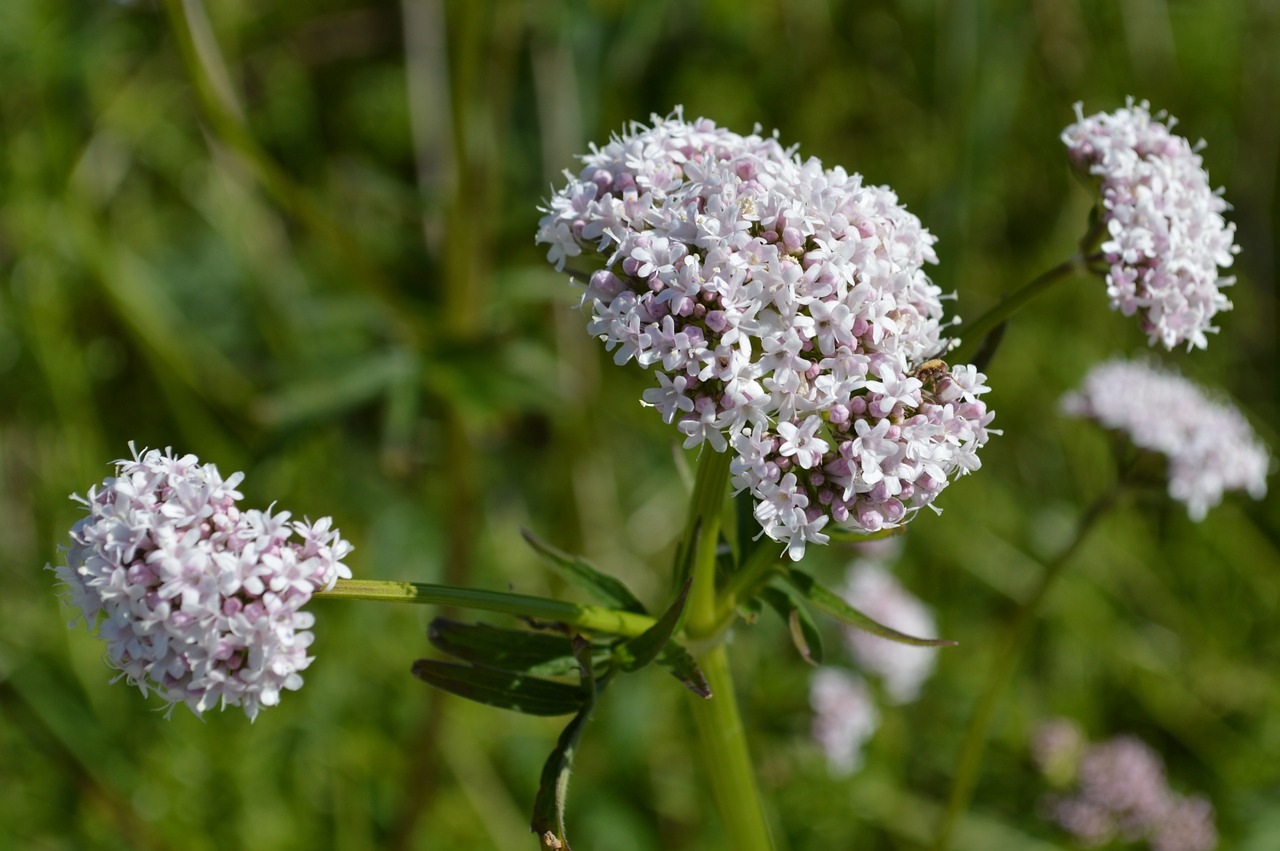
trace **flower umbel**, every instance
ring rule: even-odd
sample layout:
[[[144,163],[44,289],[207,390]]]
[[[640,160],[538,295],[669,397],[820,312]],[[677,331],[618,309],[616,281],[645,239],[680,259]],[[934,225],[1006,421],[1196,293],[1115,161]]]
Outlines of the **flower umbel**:
[[[1211,187],[1196,146],[1170,131],[1177,121],[1161,112],[1153,116],[1146,101],[1135,103],[1131,97],[1125,109],[1085,117],[1079,104],[1075,105],[1079,120],[1065,129],[1061,137],[1076,168],[1099,185],[1107,237],[1100,247],[1107,267],[1106,282],[1112,306],[1128,317],[1141,310],[1142,324],[1152,344],[1159,342],[1170,349],[1185,342],[1189,348],[1205,348],[1214,315],[1233,306],[1220,289],[1235,280],[1219,276],[1219,267],[1230,267],[1239,248],[1234,244],[1235,225],[1225,222],[1222,214],[1229,206]]]
[[[657,373],[657,383],[642,399],[685,436],[684,446],[735,450],[734,485],[752,492],[762,529],[798,560],[807,542],[826,543],[828,525],[865,533],[903,524],[938,495],[952,477],[976,468],[992,416],[981,399],[985,377],[970,365],[949,366],[935,357],[946,349],[940,291],[922,270],[936,259],[933,237],[887,187],[864,185],[862,176],[800,158],[773,137],[741,136],[702,118],[687,123],[679,109],[670,118],[652,117],[652,127],[638,125],[582,158],[585,167],[549,200],[537,237],[558,269],[571,257],[604,266],[591,274],[582,299],[591,314],[588,331],[603,340],[619,365],[634,360]]]
[[[1228,490],[1247,490],[1254,499],[1265,497],[1270,460],[1267,450],[1239,410],[1229,402],[1210,399],[1199,387],[1177,374],[1140,361],[1111,360],[1094,367],[1085,378],[1082,388],[1063,397],[1061,405],[1065,413],[1095,420],[1106,428],[1125,432],[1136,446],[1168,456],[1169,496],[1184,503],[1192,520],[1202,520]]]
[[[181,702],[198,715],[216,705],[240,705],[252,721],[261,707],[278,704],[282,689],[297,690],[312,657],[307,656],[314,616],[301,610],[316,590],[331,588],[338,578],[351,578],[351,571],[340,562],[352,549],[326,517],[315,522],[290,520],[290,513],[238,509],[240,472],[224,479],[213,464],[201,464],[194,455],[176,456],[169,450],[134,451],[133,458],[115,461],[116,474],[77,499],[89,513],[74,525],[62,565],[52,568],[66,587],[66,602],[80,610],[80,619],[107,644],[106,660],[145,694],[154,690],[172,707]]]
[[[911,635],[926,637],[936,635],[936,624],[932,613],[926,605],[904,588],[884,566],[872,559],[858,559],[850,566],[843,595],[855,608],[880,622]],[[917,699],[925,682],[933,672],[937,659],[937,649],[900,644],[852,627],[845,627],[844,634],[847,648],[860,669],[881,677],[887,699],[894,704],[905,704]]]

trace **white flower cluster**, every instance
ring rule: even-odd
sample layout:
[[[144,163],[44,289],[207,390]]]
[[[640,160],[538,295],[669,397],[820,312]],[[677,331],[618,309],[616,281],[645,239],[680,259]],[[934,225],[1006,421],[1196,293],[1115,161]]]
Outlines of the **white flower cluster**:
[[[839,668],[823,667],[813,672],[810,681],[810,704],[814,714],[811,726],[812,736],[825,755],[832,775],[843,776],[854,773],[862,765],[862,748],[875,732],[879,723],[879,715],[874,698],[865,682],[857,676]]]
[[[936,635],[936,624],[930,609],[902,586],[891,573],[875,560],[859,559],[849,567],[843,596],[852,606],[874,620],[911,636],[930,638]],[[937,656],[936,648],[906,645],[849,626],[844,632],[847,647],[859,668],[880,677],[888,700],[895,704],[905,704],[917,699],[925,682],[933,673]]]
[[[1084,117],[1080,104],[1075,105],[1079,120],[1065,129],[1061,137],[1076,168],[1099,181],[1108,239],[1100,245],[1109,269],[1105,278],[1112,306],[1128,317],[1141,310],[1143,328],[1152,344],[1158,341],[1169,349],[1186,341],[1188,348],[1205,348],[1213,315],[1232,306],[1220,289],[1235,280],[1219,277],[1219,267],[1229,267],[1238,248],[1234,243],[1235,225],[1226,223],[1222,214],[1229,206],[1211,187],[1196,146],[1169,131],[1177,121],[1163,113],[1152,116],[1147,101],[1135,104],[1131,97],[1125,109]]]
[[[1153,851],[1213,851],[1218,841],[1212,804],[1202,796],[1184,796],[1169,789],[1162,760],[1159,754],[1134,736],[1119,736],[1102,743],[1082,746],[1084,737],[1075,723],[1062,719],[1049,722],[1056,728],[1051,737],[1039,736],[1036,758],[1044,771],[1065,759],[1073,761],[1079,791],[1070,795],[1048,795],[1044,807],[1053,820],[1087,846],[1100,846],[1119,838],[1126,842],[1145,841]],[[1051,752],[1050,744],[1069,746],[1070,751]],[[1069,739],[1062,734],[1068,730],[1073,734]]]
[[[252,721],[261,707],[278,704],[282,689],[297,690],[302,684],[301,672],[313,659],[307,656],[314,616],[300,610],[317,589],[330,589],[338,578],[350,578],[352,572],[340,562],[353,548],[332,529],[328,516],[314,523],[289,520],[290,513],[238,509],[240,472],[223,479],[213,464],[201,465],[196,456],[135,450],[133,459],[116,460],[116,474],[77,499],[89,512],[71,530],[72,545],[64,550],[65,563],[53,568],[87,627],[105,641],[107,662],[146,694],[153,689],[172,707],[182,702],[197,715],[217,705],[240,705]]]
[[[922,271],[924,262],[936,262],[932,237],[888,188],[864,185],[861,176],[800,158],[773,138],[737,135],[703,118],[687,123],[678,109],[669,119],[653,116],[651,127],[638,125],[582,158],[585,167],[549,200],[536,237],[558,268],[582,254],[596,257],[582,303],[590,310],[589,332],[603,340],[619,365],[632,360],[655,371],[657,382],[642,398],[685,435],[685,446],[735,450],[734,484],[756,498],[756,516],[770,538],[786,543],[791,558],[801,558],[806,542],[826,543],[826,524],[862,533],[900,525],[935,498],[951,477],[977,468],[992,416],[978,396],[987,391],[983,375],[970,365],[951,367],[933,357],[943,352],[941,292]]]
[[[1061,404],[1065,413],[1095,420],[1104,427],[1125,432],[1136,446],[1168,456],[1169,496],[1186,504],[1191,519],[1201,521],[1227,490],[1247,490],[1255,500],[1264,497],[1271,457],[1243,415],[1230,402],[1210,400],[1199,387],[1177,374],[1140,361],[1111,360],[1091,368],[1081,389],[1065,396]]]

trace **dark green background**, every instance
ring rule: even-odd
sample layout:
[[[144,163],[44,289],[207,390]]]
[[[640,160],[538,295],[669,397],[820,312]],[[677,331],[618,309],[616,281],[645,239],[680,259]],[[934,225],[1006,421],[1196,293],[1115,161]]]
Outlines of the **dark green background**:
[[[3,0],[0,20],[0,848],[533,848],[524,828],[540,768],[562,722],[516,716],[434,695],[407,673],[426,648],[426,610],[317,600],[316,657],[304,687],[250,725],[238,711],[167,719],[102,666],[100,643],[66,624],[46,571],[78,510],[66,497],[102,479],[130,441],[197,453],[226,472],[245,469],[247,503],[333,517],[358,548],[348,562],[358,575],[568,595],[519,540],[520,526],[593,559],[659,605],[685,499],[669,429],[636,402],[647,377],[615,366],[585,334],[573,291],[533,243],[539,201],[587,142],[677,104],[743,133],[757,122],[808,154],[890,185],[939,238],[935,279],[969,317],[1072,251],[1091,201],[1069,174],[1058,135],[1079,100],[1089,112],[1119,107],[1130,93],[1178,116],[1234,208],[1241,246],[1231,312],[1207,352],[1168,356],[1186,372],[1233,395],[1275,445],[1277,167],[1280,144],[1280,6],[1270,0],[1038,0],[1027,2],[448,2],[271,4],[241,0],[181,4]],[[1106,436],[1056,415],[1056,401],[1099,357],[1146,350],[1136,321],[1111,313],[1098,280],[1067,282],[1016,320],[990,373],[998,427],[979,473],[958,483],[912,527],[898,575],[936,611],[950,648],[918,704],[887,711],[859,776],[833,781],[808,737],[807,672],[776,622],[738,631],[732,648],[760,775],[782,843],[791,849],[916,848],[947,789],[962,730],[1001,628],[1047,558],[1068,540],[1076,514],[1114,481]],[[998,722],[970,823],[987,851],[1056,847],[1064,838],[1036,814],[1043,787],[1027,756],[1032,727],[1051,714],[1071,714],[1096,738],[1132,731],[1164,753],[1174,788],[1211,797],[1226,850],[1280,848],[1279,520],[1274,503],[1232,498],[1200,525],[1160,498],[1131,504],[1102,523],[1053,593]],[[692,753],[681,688],[649,670],[612,686],[585,735],[569,802],[570,838],[583,850],[719,848],[720,831]],[[849,552],[814,551],[807,563],[835,583]]]

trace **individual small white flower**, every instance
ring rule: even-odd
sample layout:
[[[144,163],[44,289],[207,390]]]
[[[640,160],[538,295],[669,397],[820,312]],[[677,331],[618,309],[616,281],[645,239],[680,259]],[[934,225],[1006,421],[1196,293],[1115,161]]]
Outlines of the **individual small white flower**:
[[[795,476],[789,492],[803,498],[805,510],[764,512],[764,532],[799,559],[807,543],[825,542],[824,527],[869,532],[906,523],[954,478],[978,466],[976,454],[989,435],[982,373],[958,364],[954,377],[931,356],[945,349],[941,292],[924,273],[925,263],[937,263],[932,236],[887,187],[865,185],[861,176],[799,156],[772,136],[734,134],[706,119],[686,120],[680,108],[667,118],[653,116],[651,126],[634,124],[582,158],[582,168],[544,205],[536,241],[549,246],[548,259],[562,269],[567,256],[605,266],[592,272],[582,300],[591,334],[601,338],[619,365],[633,360],[657,374],[657,386],[642,396],[685,436],[685,447],[734,448],[733,485],[763,503],[776,496],[783,475]],[[893,445],[863,469],[849,452],[849,444],[868,427]],[[927,379],[916,371],[932,363]]]
[[[878,622],[909,635],[928,638],[936,635],[936,622],[929,608],[909,592],[877,561],[859,558],[851,564],[847,575],[843,596],[852,606]],[[925,682],[932,673],[936,663],[937,649],[902,644],[853,628],[846,628],[844,633],[847,647],[860,669],[881,678],[888,700],[897,705],[917,700]]]
[[[107,644],[106,661],[146,695],[153,690],[172,707],[181,702],[198,715],[215,706],[240,705],[252,721],[261,707],[278,704],[281,690],[296,690],[303,684],[299,672],[309,666],[314,616],[300,610],[317,590],[326,590],[352,573],[341,561],[353,550],[325,516],[315,523],[290,520],[290,513],[239,509],[241,472],[223,479],[213,464],[201,464],[194,455],[177,456],[168,450],[133,451],[133,458],[115,461],[116,474],[77,499],[89,513],[71,529],[71,545],[64,548],[64,563],[51,568],[65,587],[64,600],[81,611],[77,618]]]
[[[1202,389],[1176,373],[1141,361],[1112,360],[1095,366],[1087,375],[1081,388],[1061,399],[1063,412],[1095,420],[1104,427],[1125,432],[1136,446],[1168,456],[1169,496],[1185,504],[1192,520],[1203,520],[1209,509],[1220,503],[1225,491],[1244,490],[1257,500],[1266,495],[1266,480],[1271,464],[1269,454],[1239,410],[1228,401],[1211,399]]]
[[[820,667],[811,675],[809,700],[814,713],[811,728],[812,736],[825,754],[830,772],[836,776],[846,776],[857,771],[862,765],[862,748],[875,732],[879,723],[879,714],[870,691],[862,680],[849,672],[834,667]]]
[[[1234,283],[1234,278],[1219,276],[1219,268],[1229,268],[1239,247],[1234,244],[1235,226],[1222,218],[1229,206],[1211,186],[1196,145],[1170,131],[1177,121],[1163,113],[1151,115],[1147,101],[1136,103],[1130,97],[1125,109],[1085,117],[1080,104],[1076,105],[1078,121],[1065,129],[1061,137],[1075,166],[1099,187],[1107,239],[1100,245],[1107,268],[1106,281],[1113,308],[1130,316],[1139,311],[1151,344],[1158,342],[1170,349],[1185,342],[1189,348],[1205,348],[1214,315],[1233,306],[1220,289]]]

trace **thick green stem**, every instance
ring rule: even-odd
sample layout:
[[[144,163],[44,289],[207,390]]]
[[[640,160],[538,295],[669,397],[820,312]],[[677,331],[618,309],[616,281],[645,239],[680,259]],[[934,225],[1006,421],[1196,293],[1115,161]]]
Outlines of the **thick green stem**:
[[[333,590],[316,594],[316,599],[337,598],[440,605],[482,610],[569,624],[590,631],[633,637],[641,634],[655,623],[653,618],[635,613],[514,593],[478,590],[433,584],[375,580],[339,580]]]
[[[717,643],[698,660],[714,696],[706,701],[690,694],[690,703],[697,727],[699,750],[726,833],[726,848],[736,851],[772,851],[773,845],[755,777],[737,704],[725,644]]]
[[[1046,564],[1039,582],[1021,606],[1015,618],[1008,628],[1004,642],[986,680],[983,690],[966,731],[947,803],[939,823],[933,846],[934,851],[946,851],[950,846],[956,826],[971,800],[989,733],[1001,695],[1014,671],[1029,637],[1041,605],[1051,587],[1101,516],[1112,506],[1123,492],[1123,487],[1118,485],[1091,506],[1081,518],[1073,539],[1053,560]]]
[[[728,452],[719,453],[704,449],[701,457],[677,567],[677,584],[682,584],[687,577],[683,572],[690,570],[693,580],[689,601],[686,628],[690,638],[699,639],[710,636],[718,622],[716,581],[716,555],[731,458]]]
[[[958,364],[969,362],[988,335],[1013,314],[1047,290],[1055,283],[1087,271],[1083,255],[1077,254],[1036,278],[995,305],[977,320],[962,326],[957,334],[964,342],[947,357],[950,362]]]
[[[728,840],[727,847],[736,851],[772,851],[772,844],[737,703],[725,645],[720,640],[707,641],[722,632],[716,577],[716,555],[730,465],[729,453],[714,453],[704,448],[687,519],[684,540],[676,563],[677,575],[690,570],[693,580],[687,610],[686,632],[690,639],[707,642],[708,648],[697,657],[713,694],[709,700],[690,696],[691,708],[697,727],[700,754]]]

